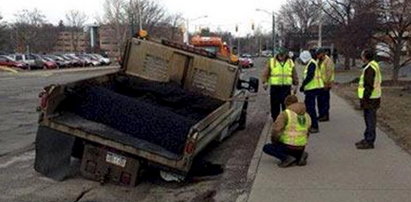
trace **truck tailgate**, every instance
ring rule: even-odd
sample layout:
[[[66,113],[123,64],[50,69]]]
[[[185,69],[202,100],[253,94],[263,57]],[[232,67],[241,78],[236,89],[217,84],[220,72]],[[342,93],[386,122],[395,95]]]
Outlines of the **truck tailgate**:
[[[181,157],[180,156],[166,150],[162,147],[144,140],[132,136],[114,129],[103,124],[88,120],[74,114],[70,113],[65,113],[65,114],[55,118],[50,121],[55,123],[53,128],[57,127],[58,129],[63,131],[68,130],[73,131],[71,134],[81,137],[87,134],[89,140],[93,135],[104,139],[109,140],[131,146],[138,150],[144,151],[150,153],[162,156],[168,159],[177,160]],[[83,131],[83,133],[74,132],[74,130]]]

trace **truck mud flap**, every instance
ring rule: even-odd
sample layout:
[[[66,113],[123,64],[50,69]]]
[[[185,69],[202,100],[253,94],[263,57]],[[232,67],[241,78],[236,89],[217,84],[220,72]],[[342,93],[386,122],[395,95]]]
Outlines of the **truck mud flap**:
[[[70,165],[72,149],[75,141],[75,137],[67,135],[58,131],[45,127],[39,126],[36,138],[35,145],[36,153],[34,165],[34,169],[38,172],[48,177],[58,181],[62,181],[69,176],[72,170]]]

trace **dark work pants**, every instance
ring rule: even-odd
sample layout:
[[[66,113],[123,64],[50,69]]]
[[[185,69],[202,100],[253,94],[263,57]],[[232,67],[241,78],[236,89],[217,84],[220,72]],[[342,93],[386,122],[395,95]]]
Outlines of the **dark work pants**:
[[[375,142],[376,136],[376,123],[377,119],[376,115],[377,111],[376,109],[364,109],[364,118],[366,126],[366,129],[364,133],[364,138],[367,142],[372,144]]]
[[[291,86],[279,86],[271,85],[270,88],[270,95],[271,111],[271,115],[274,121],[275,121],[280,112],[286,109],[285,103],[284,102],[286,97],[291,94]]]
[[[304,92],[305,94],[305,103],[307,110],[307,112],[310,116],[312,120],[312,126],[310,127],[318,129],[319,128],[318,124],[318,120],[316,108],[316,100],[317,100],[320,93],[321,93],[322,89],[316,89],[312,90],[309,90]]]
[[[318,97],[318,103],[319,117],[323,117],[325,116],[329,117],[330,103],[330,89],[325,88],[323,89],[322,89],[319,96]]]
[[[301,150],[292,149],[288,148],[285,144],[279,143],[275,143],[277,144],[266,144],[263,148],[263,152],[267,154],[275,157],[282,161],[286,160],[287,156],[292,156],[294,157],[299,161],[304,151],[303,149]]]

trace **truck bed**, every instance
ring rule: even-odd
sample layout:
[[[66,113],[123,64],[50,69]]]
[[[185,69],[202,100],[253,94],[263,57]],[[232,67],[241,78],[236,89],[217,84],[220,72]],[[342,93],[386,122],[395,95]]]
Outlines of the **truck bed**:
[[[150,81],[131,76],[117,75],[113,79],[103,83],[87,82],[67,89],[66,97],[57,109],[60,115],[56,120],[63,124],[70,125],[75,128],[81,127],[92,132],[106,137],[115,138],[120,138],[126,142],[133,142],[139,146],[147,146],[166,154],[171,158],[175,158],[183,153],[184,147],[191,128],[223,104],[223,101],[206,96],[187,91],[172,83]],[[103,131],[110,128],[117,131],[114,135],[110,135],[111,131]],[[143,143],[136,143],[143,140]],[[162,149],[154,148],[161,147]]]

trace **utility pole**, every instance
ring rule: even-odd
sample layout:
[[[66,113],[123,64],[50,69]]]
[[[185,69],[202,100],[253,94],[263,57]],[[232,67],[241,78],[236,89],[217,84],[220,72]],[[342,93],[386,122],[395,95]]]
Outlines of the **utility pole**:
[[[130,26],[131,37],[132,35],[133,37],[136,32],[135,31],[135,27],[134,23],[135,23],[134,15],[132,11],[133,5],[133,0],[130,0],[129,5],[130,3],[129,8],[130,6],[129,10]]]
[[[141,1],[139,0],[137,0],[137,5],[138,15],[139,27],[139,31],[143,30],[142,21],[142,16],[141,18],[142,13],[140,12],[142,12],[141,7],[141,3],[140,5]]]
[[[272,54],[273,56],[275,55],[276,43],[276,39],[275,24],[275,14],[273,10],[272,15],[272,37],[273,43],[272,41],[273,47],[272,51],[273,50]]]
[[[322,0],[318,0],[319,4],[319,20],[318,35],[318,47],[322,47]]]
[[[275,54],[276,44],[276,38],[275,23],[276,23],[275,20],[275,13],[274,11],[270,12],[266,10],[257,8],[256,11],[258,11],[266,13],[270,15],[272,15],[272,52],[273,56]]]

